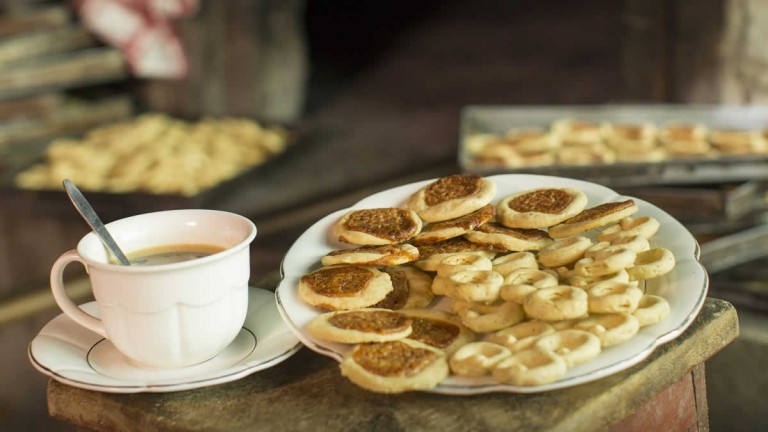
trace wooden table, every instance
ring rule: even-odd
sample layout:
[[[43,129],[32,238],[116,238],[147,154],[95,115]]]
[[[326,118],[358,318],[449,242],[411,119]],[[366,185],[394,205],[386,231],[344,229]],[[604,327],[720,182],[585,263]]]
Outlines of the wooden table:
[[[304,348],[281,364],[231,383],[176,393],[122,395],[88,391],[51,381],[48,388],[49,411],[52,416],[82,428],[93,430],[219,430],[223,431],[264,430],[274,431],[293,430],[366,430],[389,431],[428,430],[452,431],[513,430],[708,430],[706,390],[704,371],[704,362],[738,336],[737,310],[727,301],[708,298],[694,323],[680,337],[658,348],[644,361],[626,370],[594,382],[560,390],[537,394],[515,394],[499,393],[471,396],[450,396],[419,392],[394,395],[385,395],[368,392],[352,384],[340,375],[336,362]]]

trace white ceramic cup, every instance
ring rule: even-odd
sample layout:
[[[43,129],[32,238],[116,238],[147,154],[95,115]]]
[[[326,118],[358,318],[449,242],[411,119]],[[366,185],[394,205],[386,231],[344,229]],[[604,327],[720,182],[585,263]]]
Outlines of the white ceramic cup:
[[[248,282],[250,275],[249,245],[256,236],[256,226],[245,217],[222,211],[192,209],[155,212],[130,217],[107,224],[107,228],[125,254],[150,248],[178,244],[205,244],[223,247],[223,251],[197,259],[161,265],[125,266],[110,262],[108,252],[94,233],[87,234],[79,242],[77,248],[61,255],[52,267],[50,281],[54,298],[65,314],[75,322],[106,338],[127,358],[143,367],[174,368],[189,366],[203,362],[217,355],[237,336],[245,321],[248,302]],[[64,288],[63,274],[65,266],[76,261],[85,265],[99,310],[100,319],[85,313],[68,296]]]

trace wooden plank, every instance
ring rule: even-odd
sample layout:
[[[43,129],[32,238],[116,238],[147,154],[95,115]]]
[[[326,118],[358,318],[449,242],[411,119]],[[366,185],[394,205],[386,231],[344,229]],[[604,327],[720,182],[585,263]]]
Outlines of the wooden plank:
[[[86,29],[77,25],[35,32],[31,32],[0,39],[0,66],[15,62],[32,59],[39,56],[64,53],[97,45],[97,39]]]
[[[19,99],[7,101],[0,103],[0,121],[15,118],[27,118],[31,117],[36,118],[49,115],[63,103],[63,95],[54,93]]]
[[[62,5],[60,6],[47,7],[32,11],[25,11],[22,13],[14,13],[3,16],[0,16],[0,37],[12,35],[32,31],[62,27],[71,22],[72,11],[69,7]]]
[[[707,430],[700,427],[696,395],[693,379],[693,373],[688,373],[681,380],[658,393],[655,399],[639,407],[635,412],[612,427],[611,431],[650,431],[657,430],[680,431],[703,431]]]
[[[128,70],[121,54],[118,50],[111,48],[93,48],[70,55],[53,57],[30,64],[17,65],[0,68],[0,100],[27,95],[42,93],[54,89],[69,88],[123,80],[128,76]]]
[[[132,98],[124,96],[120,96],[95,102],[73,102],[66,104],[48,118],[30,119],[23,119],[5,122],[0,128],[0,154],[7,164],[13,167],[24,166],[39,157],[41,149],[53,138],[64,136],[78,136],[95,127],[108,122],[126,118],[133,114],[134,109]],[[36,142],[41,145],[29,145]]]

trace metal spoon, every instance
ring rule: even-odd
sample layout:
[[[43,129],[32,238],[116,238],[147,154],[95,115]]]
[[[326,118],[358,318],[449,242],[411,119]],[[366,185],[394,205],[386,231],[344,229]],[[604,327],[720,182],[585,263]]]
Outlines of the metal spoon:
[[[106,247],[119,261],[123,265],[129,266],[130,263],[92,207],[75,184],[68,179],[64,179],[63,182],[64,187],[71,201],[81,215],[92,229],[93,231]]]

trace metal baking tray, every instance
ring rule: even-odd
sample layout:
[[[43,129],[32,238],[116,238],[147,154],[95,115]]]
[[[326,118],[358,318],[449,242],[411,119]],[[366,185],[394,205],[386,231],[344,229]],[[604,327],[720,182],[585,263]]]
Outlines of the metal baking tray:
[[[547,128],[555,121],[567,118],[593,122],[626,123],[651,122],[659,126],[673,122],[700,123],[709,128],[751,130],[762,130],[768,127],[768,106],[680,105],[657,105],[608,104],[604,105],[528,106],[468,106],[462,109],[458,158],[460,168],[465,172],[486,175],[512,172],[554,175],[581,179],[611,186],[634,186],[668,184],[693,184],[731,182],[768,179],[768,155],[723,156],[712,158],[671,159],[658,162],[620,162],[609,164],[571,165],[545,165],[510,168],[476,161],[465,147],[466,138],[476,134],[503,134],[511,128]]]

